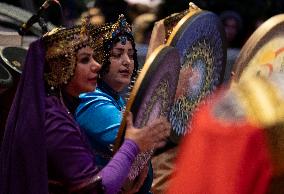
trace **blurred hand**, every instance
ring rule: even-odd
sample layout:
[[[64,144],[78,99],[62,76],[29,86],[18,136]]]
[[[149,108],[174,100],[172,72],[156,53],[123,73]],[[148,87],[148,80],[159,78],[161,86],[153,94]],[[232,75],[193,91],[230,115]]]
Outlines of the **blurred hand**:
[[[139,147],[141,152],[150,151],[148,150],[159,148],[165,145],[166,141],[166,139],[170,134],[170,125],[166,118],[165,117],[161,117],[152,121],[152,122],[148,124],[144,127],[139,129],[134,127],[133,124],[133,118],[132,113],[128,113],[126,120],[127,124],[126,133],[125,138],[133,140],[138,146]]]

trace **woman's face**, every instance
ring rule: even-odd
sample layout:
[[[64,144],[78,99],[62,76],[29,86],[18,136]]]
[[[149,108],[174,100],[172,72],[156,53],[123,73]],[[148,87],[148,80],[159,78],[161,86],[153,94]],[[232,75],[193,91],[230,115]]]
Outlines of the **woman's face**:
[[[118,92],[122,91],[130,82],[131,78],[134,68],[134,50],[130,41],[126,41],[125,45],[121,44],[121,42],[116,43],[112,49],[110,55],[110,65],[108,73],[104,75],[102,79],[113,89]]]
[[[65,89],[67,93],[73,96],[77,96],[81,93],[86,92],[90,92],[95,90],[97,82],[98,72],[100,70],[101,66],[98,62],[95,61],[93,54],[93,50],[89,47],[85,47],[81,49],[80,49],[77,54],[77,62],[74,75],[68,84],[67,84]]]
[[[226,36],[228,41],[230,42],[235,41],[233,40],[237,37],[238,31],[238,23],[236,19],[232,18],[227,18],[229,19],[225,20],[225,24],[224,24]]]

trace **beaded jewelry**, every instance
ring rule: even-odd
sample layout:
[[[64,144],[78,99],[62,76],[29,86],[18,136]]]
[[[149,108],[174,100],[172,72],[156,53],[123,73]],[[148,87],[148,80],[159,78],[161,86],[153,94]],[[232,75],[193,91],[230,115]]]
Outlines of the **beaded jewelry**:
[[[71,28],[56,28],[44,35],[43,38],[46,48],[46,55],[45,57],[47,64],[45,72],[45,79],[49,87],[55,89],[60,87],[60,86],[69,82],[74,73],[77,61],[76,56],[78,50],[84,47],[89,46],[96,51],[101,48],[102,43],[99,37],[101,36],[101,29],[88,23],[84,20],[81,25],[75,26]],[[93,55],[96,56],[96,53]]]

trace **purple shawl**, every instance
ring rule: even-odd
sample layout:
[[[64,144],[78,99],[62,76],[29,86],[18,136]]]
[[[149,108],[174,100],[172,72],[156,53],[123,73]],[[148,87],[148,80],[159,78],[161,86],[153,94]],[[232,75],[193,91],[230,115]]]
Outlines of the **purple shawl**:
[[[44,83],[43,76],[45,53],[44,46],[42,40],[38,40],[30,45],[27,55],[24,68],[12,106],[7,120],[3,142],[1,149],[0,168],[0,194],[6,194],[37,193],[44,194],[48,194],[48,185],[45,142],[44,133],[44,94]]]
[[[30,45],[27,55],[24,68],[8,118],[5,131],[3,142],[1,149],[0,168],[0,194],[48,194],[47,153],[45,124],[45,100],[44,81],[43,77],[45,58],[45,50],[42,40],[38,40]],[[98,173],[102,178],[103,185],[105,186],[105,192],[113,194],[119,190],[127,177],[131,165],[139,151],[138,147],[132,140],[126,140],[109,164]],[[84,167],[88,171],[83,171],[82,174],[91,174],[89,177],[96,173],[90,173],[97,169],[94,162],[89,160],[83,162],[89,161]],[[93,158],[93,156],[90,152],[90,155],[86,154],[81,157]],[[72,168],[72,166],[68,166],[65,170]],[[83,150],[83,146],[77,149]],[[79,145],[84,143],[83,139]],[[70,143],[71,147],[75,147]]]

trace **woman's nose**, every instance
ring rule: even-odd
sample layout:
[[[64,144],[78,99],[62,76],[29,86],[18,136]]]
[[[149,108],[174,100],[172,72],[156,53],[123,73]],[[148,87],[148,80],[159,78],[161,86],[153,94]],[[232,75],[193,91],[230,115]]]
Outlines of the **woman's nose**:
[[[93,59],[93,61],[91,65],[91,70],[94,72],[96,72],[100,70],[101,68],[101,64],[97,62],[97,61]]]
[[[126,54],[124,54],[123,57],[123,65],[127,65],[127,66],[131,64],[131,60],[129,56]]]

